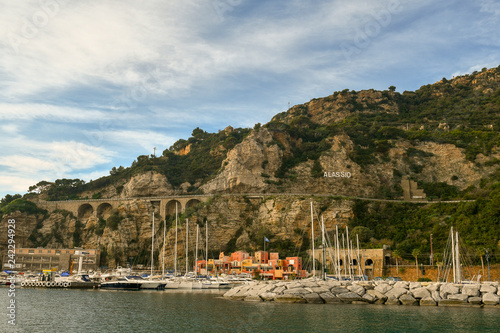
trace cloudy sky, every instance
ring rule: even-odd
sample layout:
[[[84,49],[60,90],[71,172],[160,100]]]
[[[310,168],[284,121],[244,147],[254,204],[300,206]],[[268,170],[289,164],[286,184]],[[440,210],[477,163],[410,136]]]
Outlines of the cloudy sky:
[[[267,123],[274,114],[287,110],[288,104],[295,105],[345,89],[386,89],[392,84],[401,92],[446,78],[500,65],[500,2],[496,0],[336,0],[107,0],[48,0],[0,1],[0,195],[26,192],[29,186],[43,180],[52,181],[59,178],[79,178],[87,181],[108,174],[113,166],[129,166],[138,155],[152,154],[155,146],[159,155],[179,138],[188,138],[196,126],[213,133],[226,127],[252,127],[256,122]]]

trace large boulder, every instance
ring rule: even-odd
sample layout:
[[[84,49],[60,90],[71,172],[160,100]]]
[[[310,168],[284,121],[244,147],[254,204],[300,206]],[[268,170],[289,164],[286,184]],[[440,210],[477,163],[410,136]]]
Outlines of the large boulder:
[[[371,304],[375,303],[378,299],[377,297],[372,295],[368,293],[367,293],[362,296],[367,302]]]
[[[478,284],[473,284],[471,285],[464,285],[462,289],[462,294],[464,294],[470,297],[476,297],[480,295],[480,290],[481,286]]]
[[[355,284],[352,285],[347,287],[348,290],[357,294],[360,296],[363,296],[366,292],[365,288],[359,285]]]
[[[349,292],[345,293],[336,295],[338,298],[342,300],[342,302],[347,303],[351,303],[357,301],[359,301],[366,302],[367,300],[357,294],[353,292]]]
[[[497,291],[497,287],[495,285],[489,284],[482,284],[480,290],[481,293],[496,293]]]
[[[410,293],[409,292],[408,290],[404,288],[400,288],[394,287],[394,288],[390,290],[386,293],[385,294],[389,299],[392,298],[399,299],[401,295],[406,294]]]
[[[267,301],[272,301],[277,295],[276,293],[272,292],[265,292],[259,295],[262,300]]]
[[[468,303],[474,305],[481,305],[482,303],[482,297],[469,297],[468,299]]]
[[[451,294],[457,294],[460,292],[459,288],[452,284],[448,284],[450,283],[446,284],[445,284],[440,287],[440,297],[444,299],[447,299],[447,296]]]
[[[427,289],[423,287],[419,287],[421,288],[412,289],[411,292],[415,298],[420,299],[427,297],[431,297],[431,292]]]
[[[321,293],[319,296],[323,299],[324,303],[342,303],[342,301],[332,293],[331,292],[327,292],[325,293]]]
[[[439,283],[432,283],[428,284],[425,288],[429,290],[430,292],[435,291],[439,291],[441,284],[441,283],[437,282]]]
[[[304,288],[299,287],[297,288],[283,290],[283,294],[291,294],[302,295],[310,293],[309,291]]]
[[[419,302],[412,296],[408,294],[403,294],[399,299],[402,305],[419,305]]]
[[[422,287],[422,283],[420,282],[410,282],[409,287],[410,291],[411,290],[415,289],[420,288]]]
[[[334,287],[330,289],[331,292],[336,295],[350,292],[347,288],[343,287]]]
[[[431,295],[435,302],[438,302],[442,300],[442,297],[441,299],[439,291],[433,291],[432,290]]]
[[[393,287],[386,283],[380,283],[382,284],[378,284],[374,289],[383,294],[385,294],[390,290],[393,288]]]
[[[482,296],[482,300],[483,304],[488,305],[495,305],[499,304],[500,300],[500,298],[498,295],[491,293],[487,293]]]
[[[316,293],[309,293],[301,296],[306,300],[307,303],[316,304],[323,304],[324,302],[322,298]]]
[[[456,299],[442,299],[442,300],[438,302],[439,306],[468,306],[468,305],[467,301],[464,301]]]
[[[375,302],[375,304],[384,304],[388,298],[388,297],[376,290],[367,290],[367,294],[369,294],[377,298],[377,299]]]
[[[399,299],[391,297],[390,297],[386,300],[385,304],[388,305],[400,305],[400,303]]]
[[[437,304],[437,302],[431,297],[425,297],[421,299],[419,304],[421,305],[419,306],[436,306]]]
[[[394,286],[392,287],[397,288],[409,289],[410,283],[407,281],[397,281],[394,285]]]
[[[274,298],[274,301],[280,303],[306,303],[306,299],[298,295],[294,294],[281,294],[283,295],[279,295]]]
[[[448,297],[447,299],[453,300],[457,300],[464,301],[464,302],[468,300],[468,295],[464,294],[454,294],[452,295],[448,295]]]

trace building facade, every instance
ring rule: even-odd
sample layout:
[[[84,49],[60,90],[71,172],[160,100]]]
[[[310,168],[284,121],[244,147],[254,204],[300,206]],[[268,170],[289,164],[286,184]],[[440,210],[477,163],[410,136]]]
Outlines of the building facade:
[[[16,248],[15,253],[15,267],[11,270],[20,271],[40,272],[44,270],[69,271],[70,270],[77,271],[79,266],[79,261],[82,257],[82,271],[94,271],[99,269],[100,259],[100,251],[95,249],[82,249],[78,248],[72,249],[56,249],[34,248]],[[7,255],[6,257],[5,255],[2,261],[4,267],[9,267]]]

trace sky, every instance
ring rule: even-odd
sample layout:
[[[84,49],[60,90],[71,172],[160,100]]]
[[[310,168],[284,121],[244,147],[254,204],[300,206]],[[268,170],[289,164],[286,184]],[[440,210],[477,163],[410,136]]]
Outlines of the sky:
[[[384,90],[393,84],[398,92],[411,91],[442,79],[500,65],[500,0],[336,0],[151,0],[145,1],[119,0],[52,0],[18,1],[0,0],[0,199],[7,194],[26,193],[29,187],[43,180],[50,181],[63,178],[78,178],[87,181],[108,175],[112,167],[129,166],[140,155],[160,154],[177,140],[189,138],[195,127],[214,133],[226,127],[252,127],[257,123],[267,123],[276,114],[315,98],[331,95],[334,91],[371,89]]]

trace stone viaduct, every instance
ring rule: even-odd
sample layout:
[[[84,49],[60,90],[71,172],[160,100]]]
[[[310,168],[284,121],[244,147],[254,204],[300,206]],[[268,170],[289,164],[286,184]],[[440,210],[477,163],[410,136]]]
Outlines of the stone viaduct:
[[[154,208],[156,213],[163,217],[167,215],[174,215],[177,209],[179,214],[183,212],[187,209],[195,206],[202,202],[206,202],[213,195],[194,195],[192,196],[174,196],[152,197],[127,198],[93,199],[58,201],[35,201],[36,205],[51,212],[58,209],[69,211],[73,213],[79,220],[91,217],[91,216],[107,218],[113,209],[117,208],[121,205],[133,201],[137,201],[151,204]]]

